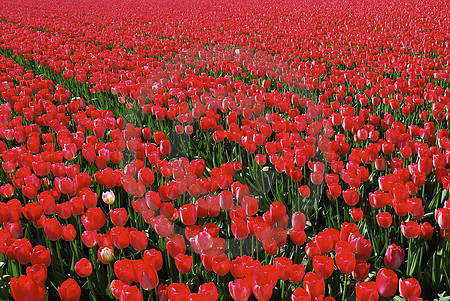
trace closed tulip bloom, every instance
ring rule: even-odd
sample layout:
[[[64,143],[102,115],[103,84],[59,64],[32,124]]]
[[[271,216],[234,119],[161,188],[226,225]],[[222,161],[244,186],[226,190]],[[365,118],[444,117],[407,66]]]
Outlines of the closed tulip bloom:
[[[435,210],[435,217],[441,229],[448,230],[450,230],[450,208],[440,208]]]
[[[114,204],[115,200],[115,195],[113,191],[107,191],[102,193],[102,199],[105,204],[110,205]]]
[[[301,226],[297,226],[299,227],[296,227],[289,232],[290,238],[293,243],[297,245],[303,245],[306,241],[306,234],[302,227]]]
[[[418,281],[414,278],[404,279],[400,279],[399,284],[399,291],[401,296],[409,301],[413,301],[420,296],[420,295],[422,291],[421,287]]]
[[[175,264],[177,268],[177,269],[181,274],[185,274],[189,272],[191,270],[192,264],[192,257],[188,255],[182,254],[178,254],[175,258]]]
[[[305,274],[305,269],[303,264],[293,264],[292,266],[292,270],[291,277],[290,276],[289,280],[294,283],[299,283],[303,278]]]
[[[62,227],[58,220],[54,218],[50,218],[52,219],[47,219],[44,224],[44,231],[47,236],[51,241],[55,241],[61,238],[62,234]]]
[[[130,236],[130,243],[133,248],[137,251],[140,251],[145,250],[148,244],[148,239],[146,233],[143,231],[131,231],[129,232]]]
[[[194,205],[190,204],[184,204],[179,210],[179,214],[181,218],[181,221],[186,225],[193,225],[196,223],[197,219],[197,212]]]
[[[108,264],[114,261],[114,249],[111,247],[105,246],[98,249],[97,256],[100,261],[104,264]]]
[[[81,289],[77,282],[73,279],[69,278],[61,284],[62,285],[58,287],[58,290],[61,300],[66,301],[76,301],[80,300],[81,294]]]
[[[351,188],[342,192],[343,197],[345,202],[350,206],[354,206],[358,204],[360,198],[355,188]]]
[[[310,295],[304,288],[300,287],[297,287],[291,297],[291,300],[294,301],[309,301],[311,300],[311,296]]]
[[[405,237],[410,239],[419,237],[420,231],[420,227],[417,222],[413,221],[409,221],[405,224],[406,223],[402,222],[400,227],[402,232]]]
[[[280,202],[276,201],[270,205],[270,213],[272,220],[272,221],[277,222],[283,218],[283,217],[286,213],[286,208],[284,204]]]
[[[397,245],[393,244],[389,245],[384,257],[384,264],[389,268],[394,269],[398,269],[402,263],[404,259],[405,255],[405,253],[401,247]]]
[[[323,278],[321,277],[317,274],[312,272],[308,272],[305,276],[303,281],[303,285],[308,293],[309,293],[312,299],[319,298],[319,297],[324,295],[325,291],[325,284]]]
[[[179,254],[184,254],[186,251],[186,244],[183,236],[179,234],[173,234],[166,238],[166,248],[170,256],[174,258]]]
[[[377,289],[381,296],[385,297],[389,297],[394,295],[396,293],[398,286],[398,277],[396,273],[389,269],[383,268],[378,271],[376,278]]]
[[[123,301],[143,301],[143,297],[142,293],[138,287],[134,285],[132,286],[126,286],[121,290],[120,295],[120,300]]]
[[[224,276],[227,274],[230,268],[230,261],[225,253],[220,255],[212,257],[212,268],[213,270],[217,275]]]
[[[97,207],[93,208],[90,208],[83,214],[81,219],[83,224],[83,225],[87,231],[96,231],[100,229],[105,223],[106,222],[106,218],[104,213],[101,208]]]
[[[151,265],[145,263],[144,261],[140,260],[142,264],[139,264],[137,268],[136,269],[136,273],[138,280],[140,284],[143,289],[148,291],[153,289],[157,286],[159,282],[159,278],[156,269]]]
[[[116,276],[120,280],[124,283],[129,285],[131,282],[139,280],[137,278],[136,272],[133,267],[133,261],[129,259],[120,259],[122,260],[117,260],[114,264],[114,272]]]
[[[177,301],[181,301],[188,300],[188,297],[190,293],[190,288],[186,284],[180,283],[173,283],[169,285],[167,289],[168,291],[169,300]]]
[[[351,210],[351,216],[354,221],[361,221],[364,217],[364,213],[361,208],[355,208]]]
[[[427,240],[432,238],[434,230],[434,227],[430,224],[431,223],[425,222],[420,225],[420,237]]]
[[[43,285],[37,284],[30,276],[22,275],[18,278],[12,277],[10,281],[10,287],[11,293],[14,299],[18,301],[35,300],[45,300],[46,293]]]
[[[356,296],[358,300],[363,301],[376,301],[380,298],[379,297],[377,290],[377,286],[375,282],[364,282],[360,283],[356,283]]]
[[[31,262],[33,265],[38,264],[43,264],[47,267],[49,267],[51,262],[51,259],[50,250],[45,247],[41,245],[36,245],[33,249],[31,253]]]
[[[127,229],[123,227],[115,227],[111,229],[111,230],[114,246],[119,249],[123,249],[128,247],[130,243],[130,231]]]
[[[274,263],[275,266],[278,270],[280,279],[284,281],[288,280],[291,276],[293,272],[292,269],[293,265],[292,263],[292,259],[284,257],[279,257],[275,258]]]
[[[357,281],[364,281],[368,276],[370,269],[370,264],[365,261],[365,260],[359,258],[357,259],[356,260],[356,264],[355,268],[352,273],[352,277]]]
[[[306,216],[303,212],[299,211],[297,212],[295,212],[292,216],[292,227],[295,228],[299,227],[300,229],[304,229],[306,226]]]
[[[87,259],[86,258],[82,258],[76,263],[74,267],[77,274],[81,277],[87,277],[91,275],[92,273],[92,266],[91,262]]]
[[[123,227],[126,223],[128,219],[128,214],[125,208],[118,208],[111,211],[110,212],[110,217],[111,221],[115,226],[119,226]]]
[[[388,212],[382,212],[377,214],[376,218],[379,225],[384,228],[389,228],[392,224],[392,215]]]
[[[314,271],[324,279],[325,279],[329,278],[332,274],[334,270],[334,260],[331,258],[327,256],[315,256],[313,260],[313,265]]]
[[[229,282],[228,287],[231,297],[236,301],[247,301],[250,296],[252,292],[252,289],[250,285],[250,281],[246,278],[241,278],[243,279],[236,279],[235,281]]]
[[[340,271],[345,274],[351,274],[354,270],[356,266],[356,261],[355,256],[353,253],[345,251],[340,251],[342,252],[337,253],[335,257],[336,264]]]
[[[48,275],[46,266],[42,264],[36,264],[26,268],[26,272],[27,276],[31,278],[34,282],[38,284],[43,285],[46,280]]]
[[[236,239],[241,240],[247,238],[248,234],[248,230],[247,223],[243,220],[240,218],[233,218],[231,222],[231,227],[232,233]]]

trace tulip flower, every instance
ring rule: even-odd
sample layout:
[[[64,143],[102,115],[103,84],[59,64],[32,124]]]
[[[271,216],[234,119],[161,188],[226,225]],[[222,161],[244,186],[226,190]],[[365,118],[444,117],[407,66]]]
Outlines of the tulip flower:
[[[414,278],[404,279],[400,279],[399,284],[399,291],[401,296],[409,301],[412,301],[419,297],[422,291],[421,287],[418,281]]]
[[[306,290],[310,295],[312,299],[317,298],[324,295],[325,291],[325,286],[323,278],[318,275],[318,274],[310,272],[308,272],[304,277],[303,284]]]
[[[181,274],[185,274],[189,272],[191,270],[192,264],[192,257],[188,255],[182,254],[178,254],[175,258],[175,264],[178,270]]]
[[[388,267],[392,269],[398,269],[403,261],[405,256],[405,253],[401,247],[394,244],[390,244],[392,245],[389,245],[386,252],[384,256],[384,264]]]
[[[81,289],[77,282],[73,279],[69,278],[63,282],[58,288],[58,290],[60,297],[63,301],[76,301],[80,300],[81,294]]]
[[[92,273],[92,266],[91,262],[87,259],[86,258],[82,258],[76,263],[75,264],[74,269],[75,267],[75,272],[81,277],[87,277],[91,275]]]
[[[379,297],[377,290],[377,284],[374,282],[364,282],[360,283],[356,283],[356,296],[358,300],[371,301],[376,301],[380,298]]]
[[[106,204],[110,205],[114,204],[115,200],[115,196],[114,192],[110,191],[107,191],[102,193],[102,199]]]
[[[383,268],[378,271],[376,278],[376,282],[378,291],[380,295],[384,297],[388,297],[392,296],[396,293],[398,286],[398,278],[397,274],[393,271],[388,269]]]

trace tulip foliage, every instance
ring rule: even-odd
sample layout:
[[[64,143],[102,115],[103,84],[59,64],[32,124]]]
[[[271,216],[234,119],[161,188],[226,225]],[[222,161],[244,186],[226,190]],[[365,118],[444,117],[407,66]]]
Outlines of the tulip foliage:
[[[450,296],[450,69],[448,4],[444,1],[272,1],[176,0],[162,4],[157,1],[63,1],[56,10],[54,0],[3,2],[0,19],[0,299],[5,300],[310,300],[436,300]]]

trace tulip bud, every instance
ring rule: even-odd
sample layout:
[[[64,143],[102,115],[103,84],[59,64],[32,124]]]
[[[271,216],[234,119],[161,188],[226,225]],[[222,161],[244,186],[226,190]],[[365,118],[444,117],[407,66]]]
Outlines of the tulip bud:
[[[383,269],[380,269],[376,277],[376,282],[378,291],[382,297],[388,297],[392,296],[396,293],[398,286],[398,277],[394,271],[385,268],[381,268]]]
[[[106,246],[106,247],[99,248],[97,256],[100,261],[104,264],[108,264],[114,261],[114,249],[111,247]]]
[[[114,204],[115,200],[115,195],[113,191],[107,191],[102,193],[102,198],[103,202],[109,205],[110,205]]]
[[[405,253],[401,247],[394,244],[391,244],[388,248],[385,254],[384,259],[384,264],[388,267],[392,269],[398,269],[403,261],[405,256]]]

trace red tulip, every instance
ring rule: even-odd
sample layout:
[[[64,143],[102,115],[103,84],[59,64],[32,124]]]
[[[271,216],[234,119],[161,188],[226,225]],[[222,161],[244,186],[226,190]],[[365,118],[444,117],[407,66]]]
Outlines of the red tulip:
[[[167,289],[168,291],[169,300],[177,301],[181,301],[188,300],[188,297],[190,293],[190,289],[186,284],[180,283],[171,283]]]
[[[284,204],[280,202],[276,201],[270,205],[270,214],[273,222],[277,222],[286,215],[286,208]]]
[[[420,232],[420,227],[417,222],[413,221],[408,221],[405,226],[405,222],[401,222],[401,230],[403,234],[406,238],[416,238],[419,236]]]
[[[344,251],[340,251],[342,252],[337,253],[335,257],[336,264],[340,271],[345,274],[349,274],[353,272],[356,266],[356,260],[354,254],[350,252]]]
[[[383,268],[378,271],[376,278],[377,289],[381,296],[385,297],[389,297],[394,295],[396,293],[398,286],[398,278],[397,274],[393,271],[388,269]]]
[[[158,275],[156,270],[155,267],[142,261],[142,266],[136,269],[136,273],[140,284],[143,289],[149,291],[147,290],[151,290],[154,288],[158,285],[159,281]]]
[[[293,273],[293,266],[292,259],[284,257],[279,257],[275,258],[274,263],[275,266],[279,272],[279,278],[284,281],[288,280],[292,275]]]
[[[26,218],[31,221],[37,221],[41,216],[43,212],[43,209],[41,205],[37,202],[33,202],[26,204],[23,208],[23,213]],[[1,217],[0,220],[1,222]]]
[[[42,286],[47,279],[47,267],[43,264],[34,264],[34,265],[27,267],[26,270],[27,276],[31,278],[35,283]]]
[[[293,264],[292,267],[292,272],[290,277],[289,280],[294,283],[298,283],[303,279],[305,272],[305,270],[304,265],[300,264]]]
[[[231,229],[233,234],[236,239],[241,240],[247,238],[248,234],[248,230],[246,222],[240,218],[233,218],[231,222]]]
[[[324,295],[325,291],[325,286],[323,278],[319,276],[319,275],[312,272],[308,272],[305,276],[303,281],[303,285],[308,293],[309,293],[312,299],[317,298]]]
[[[118,209],[111,210],[110,213],[110,218],[112,223],[116,226],[118,226],[123,227],[126,223],[128,219],[128,214],[125,208],[116,208]]]
[[[297,287],[291,297],[291,300],[294,301],[309,301],[311,300],[311,296],[310,295],[304,288],[300,287]]]
[[[399,291],[401,296],[409,301],[412,301],[419,297],[422,291],[421,287],[418,281],[414,278],[404,279],[400,279],[399,284]]]
[[[33,265],[38,264],[43,264],[47,267],[49,267],[51,262],[51,259],[50,250],[41,245],[36,245],[33,249],[31,255],[31,262]]]
[[[127,229],[123,227],[118,226],[111,229],[111,232],[113,240],[114,246],[119,249],[123,249],[128,247],[130,243],[130,231]]]
[[[117,277],[118,278],[124,283],[129,285],[131,282],[139,280],[137,278],[136,271],[132,268],[131,268],[133,265],[133,261],[128,259],[123,259],[121,260],[117,260],[114,264],[114,272]]]
[[[377,214],[376,218],[379,225],[384,228],[389,228],[392,224],[392,217],[390,213],[388,212],[382,212]]]
[[[332,258],[325,256],[315,256],[313,260],[313,265],[314,271],[324,279],[325,279],[329,278],[332,274],[334,270],[334,261]]]
[[[218,295],[218,291],[216,285],[212,282],[201,284],[198,290],[199,295],[201,294],[208,298],[208,300],[215,301],[217,301],[219,296]]]
[[[370,269],[370,264],[365,262],[365,260],[359,258],[357,259],[356,260],[356,264],[355,268],[352,273],[352,277],[357,281],[364,281],[368,276]]]
[[[377,290],[377,284],[374,282],[364,282],[360,283],[356,283],[356,296],[358,300],[363,301],[376,301],[380,298],[379,297]]]
[[[247,216],[251,216],[255,215],[258,211],[259,206],[259,202],[258,199],[248,196],[244,196],[246,197],[243,197],[242,205],[246,212]]]
[[[175,258],[175,264],[178,270],[181,274],[185,274],[189,272],[191,270],[192,264],[192,257],[188,255],[182,254],[178,254]]]
[[[217,275],[224,276],[227,274],[230,268],[230,261],[225,253],[220,255],[214,256],[212,259],[212,268],[213,270]]]
[[[357,221],[361,221],[364,217],[364,213],[361,208],[355,208],[351,210],[351,215],[353,220]]]
[[[289,232],[292,242],[297,245],[303,245],[306,241],[306,234],[303,229],[302,227],[296,227]]]
[[[120,300],[123,301],[143,301],[143,296],[141,292],[137,286],[125,286],[121,289],[120,294]]]
[[[91,208],[89,209],[82,215],[81,220],[83,224],[83,225],[87,231],[96,231],[100,229],[105,223],[106,222],[106,218],[103,212],[100,207],[94,207],[96,208]]]
[[[87,277],[91,275],[92,273],[92,266],[91,262],[87,259],[86,258],[82,258],[76,263],[75,264],[74,269],[75,267],[75,272],[81,277]]]
[[[402,248],[401,247],[394,244],[390,244],[392,245],[389,245],[384,257],[384,264],[388,267],[392,269],[398,269],[403,261],[405,254]]]
[[[143,231],[131,231],[129,232],[130,236],[130,243],[133,248],[137,251],[140,251],[145,250],[148,244],[148,239],[145,232]]]
[[[197,213],[195,208],[194,205],[190,204],[184,204],[179,210],[179,214],[183,223],[186,225],[193,225],[196,223],[197,219]]]
[[[98,244],[98,233],[95,231],[84,231],[82,234],[82,240],[83,244],[89,248],[91,248]]]
[[[62,229],[61,225],[57,219],[53,218],[49,219],[47,219],[44,224],[44,229],[45,233],[47,236],[51,241],[55,241],[61,238],[62,234]]]
[[[69,278],[63,282],[58,288],[58,290],[60,297],[63,301],[76,301],[80,300],[81,294],[81,289],[77,282],[73,279]]]
[[[450,208],[440,208],[435,210],[435,217],[441,229],[446,230],[450,230]]]
[[[143,255],[143,258],[144,262],[148,263],[155,267],[155,269],[158,271],[162,269],[163,263],[162,253],[160,251],[153,249],[149,250],[146,250]]]
[[[186,251],[186,244],[183,236],[179,234],[175,234],[168,236],[166,239],[166,248],[170,256],[174,258],[179,254],[184,254]]]
[[[432,238],[434,230],[434,228],[430,223],[426,222],[424,222],[424,223],[420,225],[420,237],[427,240]]]

